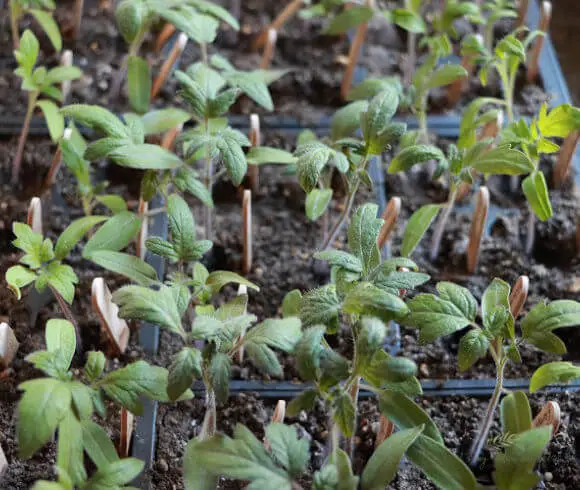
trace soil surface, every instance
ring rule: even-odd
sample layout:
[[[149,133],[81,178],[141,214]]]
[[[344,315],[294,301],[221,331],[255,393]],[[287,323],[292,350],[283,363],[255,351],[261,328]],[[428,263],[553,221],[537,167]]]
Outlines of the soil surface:
[[[204,413],[203,400],[196,399],[175,407],[161,407],[158,418],[158,458],[154,467],[148,474],[151,489],[166,490],[183,488],[182,477],[182,458],[187,442],[196,435],[202,422]],[[559,403],[562,411],[562,424],[536,468],[547,489],[566,490],[580,486],[580,466],[578,450],[580,441],[580,433],[578,405],[580,394],[564,393],[549,397]],[[486,399],[460,397],[422,398],[419,402],[434,420],[444,438],[446,446],[452,451],[464,458],[487,406]],[[276,405],[275,400],[260,399],[249,393],[229,400],[227,404],[218,407],[218,429],[231,436],[236,424],[243,423],[261,440],[264,436],[265,427],[271,418]],[[318,404],[314,410],[308,413],[303,411],[295,418],[287,418],[285,422],[295,427],[300,437],[305,438],[310,442],[311,457],[308,471],[310,475],[325,463],[329,433],[328,419],[322,405]],[[359,401],[358,427],[355,438],[356,447],[354,462],[355,472],[359,474],[373,452],[380,414],[376,400]],[[418,468],[409,462],[404,462],[389,489],[435,489]],[[475,474],[484,483],[489,483],[490,473],[489,453],[485,451],[482,464]],[[532,413],[536,414],[548,400],[543,396],[534,394],[531,398]],[[231,490],[245,488],[244,484],[224,480],[219,488]],[[498,435],[501,430],[497,413],[489,438]],[[303,488],[310,488],[310,478],[305,478]]]

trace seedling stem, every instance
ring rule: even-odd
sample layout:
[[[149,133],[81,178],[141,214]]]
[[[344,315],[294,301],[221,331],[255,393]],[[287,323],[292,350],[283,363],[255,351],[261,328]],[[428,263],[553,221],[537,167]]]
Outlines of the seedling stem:
[[[31,119],[34,112],[34,110],[39,94],[37,91],[30,91],[28,97],[28,106],[24,122],[19,139],[17,151],[13,161],[12,170],[12,184],[16,184],[18,181],[24,147],[29,131]]]

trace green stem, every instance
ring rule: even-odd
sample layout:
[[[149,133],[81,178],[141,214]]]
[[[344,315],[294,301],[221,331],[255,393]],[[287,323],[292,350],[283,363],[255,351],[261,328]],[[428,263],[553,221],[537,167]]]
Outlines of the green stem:
[[[36,103],[39,93],[35,91],[36,92],[29,92],[28,101],[28,106],[24,122],[19,139],[16,155],[15,155],[12,166],[12,183],[15,184],[18,182],[19,175],[23,154],[24,146],[28,136],[31,118],[33,114]]]
[[[480,430],[471,448],[470,457],[471,467],[475,466],[486,441],[492,424],[495,411],[498,405],[501,394],[503,390],[504,374],[504,369],[508,358],[500,354],[499,357],[499,364],[497,364],[497,368],[496,385],[485,415],[482,421]]]
[[[213,194],[213,186],[214,180],[213,176],[214,172],[213,161],[210,154],[209,147],[206,146],[205,167],[205,185],[211,197]],[[205,239],[208,240],[212,240],[213,230],[213,216],[212,209],[208,206],[204,206],[204,217]],[[206,135],[209,133],[209,128],[208,119],[205,117],[204,123]]]
[[[146,34],[149,28],[149,24],[146,22],[130,45],[128,55],[124,57],[121,66],[115,75],[115,77],[111,86],[110,95],[111,100],[115,100],[119,96],[127,70],[128,65],[128,61],[131,56],[137,56]]]
[[[19,50],[20,38],[18,24],[20,18],[22,13],[19,5],[17,0],[11,0],[11,33],[13,42],[13,46],[15,50]]]
[[[200,435],[199,436],[199,440],[207,440],[214,436],[216,432],[216,428],[217,414],[215,394],[212,388],[207,390],[206,397],[206,411]],[[206,387],[210,384],[205,383]]]
[[[76,336],[76,349],[77,353],[82,353],[82,342],[79,328],[70,308],[66,301],[58,291],[54,287],[50,286],[49,287],[57,301],[62,312],[65,317],[73,326],[75,330]]]
[[[437,221],[432,238],[430,258],[432,262],[438,257],[443,233],[454,206],[457,195],[457,188],[452,188],[447,205],[440,215]]]

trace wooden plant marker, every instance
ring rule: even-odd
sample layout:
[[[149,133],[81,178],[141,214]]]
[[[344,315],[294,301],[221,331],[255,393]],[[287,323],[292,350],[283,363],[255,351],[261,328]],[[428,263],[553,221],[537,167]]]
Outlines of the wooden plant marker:
[[[558,430],[561,420],[561,411],[558,403],[553,401],[549,401],[534,419],[532,425],[534,428],[546,426],[552,426],[552,436],[556,434]]]
[[[53,157],[49,171],[43,185],[43,190],[47,190],[54,184],[55,178],[61,166],[62,162],[62,154],[61,143],[59,143]],[[63,134],[62,140],[66,140],[69,141],[72,136],[72,129],[66,128]]]
[[[153,83],[151,91],[151,98],[154,99],[158,94],[169,75],[172,68],[175,63],[181,55],[188,41],[188,36],[184,33],[180,33],[180,34],[171,51],[168,57],[163,64],[158,74]]]
[[[368,29],[368,22],[364,22],[358,26],[349,51],[348,62],[341,87],[341,95],[344,100],[346,97],[351,88],[353,78],[361,48],[364,43]],[[366,6],[373,8],[374,6],[374,0],[366,0]]]
[[[515,319],[519,316],[526,301],[528,296],[529,286],[529,280],[528,276],[522,275],[517,280],[512,290],[509,298],[510,304],[510,309],[513,316]]]
[[[518,28],[524,26],[527,14],[529,2],[529,0],[519,0],[518,12],[518,16],[516,24],[516,28]]]
[[[392,233],[393,232],[399,216],[401,208],[401,199],[398,197],[392,197],[389,201],[383,213],[382,218],[384,222],[379,233],[377,242],[379,249],[382,249],[389,240]]]
[[[529,53],[527,69],[527,78],[528,82],[535,82],[539,73],[539,58],[544,42],[545,36],[538,36],[534,41]],[[552,5],[550,1],[543,1],[541,5],[541,14],[538,29],[547,35],[548,33],[551,17],[552,9]]]
[[[377,448],[389,437],[393,434],[395,426],[391,420],[381,414],[379,422],[379,427],[377,435],[375,442],[375,448]]]
[[[63,67],[73,67],[73,54],[71,50],[65,50],[62,54],[60,60],[60,65]],[[61,90],[63,98],[63,105],[65,105],[69,95],[72,81],[70,80],[66,80],[61,83]],[[76,38],[76,33],[73,37]],[[79,21],[80,24],[80,18]]]
[[[10,365],[18,349],[19,345],[13,330],[11,328],[7,323],[2,322],[0,325],[0,369],[6,369]]]
[[[145,243],[148,237],[149,221],[147,214],[149,207],[149,203],[140,198],[139,202],[138,213],[142,218],[141,224],[136,240],[136,256],[144,260],[146,252],[146,247]]]
[[[578,143],[580,139],[580,130],[574,130],[565,139],[560,149],[558,157],[557,163],[553,170],[553,182],[556,187],[561,187],[567,178],[570,170],[573,156],[575,154]]]
[[[253,49],[258,49],[265,45],[268,40],[268,32],[272,29],[279,31],[282,26],[300,9],[305,2],[302,0],[294,0],[289,4],[287,5],[273,22],[256,38],[252,45]]]
[[[261,139],[260,122],[259,115],[255,114],[250,114],[250,133],[249,137],[252,147],[259,147],[261,144]],[[259,165],[248,165],[248,174],[249,186],[253,193],[257,193],[259,185]]]
[[[283,423],[285,418],[286,408],[286,402],[283,400],[279,400],[277,404],[270,423]],[[270,445],[266,437],[264,437],[264,445],[269,452],[271,449]]]
[[[259,67],[264,70],[268,69],[270,67],[274,54],[275,47],[277,39],[277,33],[276,29],[269,28],[267,32],[267,41],[265,45],[261,61]]]
[[[183,122],[175,127],[167,131],[163,136],[161,143],[161,147],[167,150],[171,150],[172,149],[177,138],[180,134],[183,129]]]
[[[120,437],[118,451],[120,457],[123,458],[129,457],[129,453],[134,427],[134,415],[122,406],[120,416]]]
[[[474,211],[470,234],[469,242],[467,250],[467,270],[471,275],[475,270],[478,261],[480,248],[486,221],[487,219],[490,198],[488,189],[486,187],[482,187],[478,190],[476,205]]]
[[[170,23],[165,23],[158,36],[155,42],[154,49],[154,53],[159,53],[163,47],[170,38],[175,33],[176,29],[174,25]]]
[[[246,295],[248,294],[247,287],[246,285],[242,284],[240,284],[238,288],[237,295],[239,296]],[[242,363],[244,359],[244,354],[245,352],[243,344],[238,350],[237,353],[237,358],[238,362]],[[243,330],[241,334],[240,339],[245,335],[245,330]]]
[[[126,350],[130,334],[129,328],[127,322],[118,316],[119,308],[112,300],[112,295],[103,278],[97,277],[92,281],[92,302],[93,310],[97,313],[102,328],[106,333],[115,356],[119,355]]]
[[[3,450],[1,446],[0,447],[0,477],[1,479],[8,468],[8,464],[7,459]]]
[[[469,80],[474,70],[475,66],[473,60],[473,56],[469,55],[464,55],[461,60],[460,64],[468,73],[467,77],[461,78],[454,81],[447,89],[447,101],[451,107],[455,106],[460,101],[461,96],[468,86]],[[483,43],[483,37],[478,33],[476,36],[481,43]]]
[[[253,260],[252,247],[252,195],[250,190],[244,190],[242,207],[243,221],[243,265],[242,269],[244,274],[247,275],[251,269]]]
[[[27,224],[31,227],[32,231],[36,233],[43,234],[42,217],[42,205],[41,201],[39,197],[33,197],[30,202],[28,209],[27,218]]]

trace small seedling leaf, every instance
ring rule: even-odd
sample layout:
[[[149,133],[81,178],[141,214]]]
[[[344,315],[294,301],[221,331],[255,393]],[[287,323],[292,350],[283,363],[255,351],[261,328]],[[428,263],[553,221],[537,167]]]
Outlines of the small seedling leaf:
[[[333,193],[332,189],[320,189],[316,188],[308,193],[305,203],[306,215],[311,221],[315,221],[325,213],[332,198]]]
[[[149,65],[146,60],[138,56],[129,56],[128,60],[127,73],[128,92],[130,107],[136,112],[141,114],[146,113],[149,108],[152,82]]]
[[[525,178],[522,183],[522,190],[535,214],[541,221],[546,221],[554,214],[550,200],[547,184],[544,175],[541,171],[536,171]]]
[[[437,215],[440,209],[439,205],[428,204],[421,207],[411,216],[404,231],[403,242],[401,246],[401,254],[405,257],[410,256],[418,244]]]
[[[55,257],[60,260],[66,258],[75,245],[83,238],[88,231],[96,225],[108,219],[106,216],[86,216],[72,222],[63,232],[58,239],[55,248]]]
[[[534,373],[530,381],[530,392],[535,392],[551,384],[559,383],[558,384],[569,382],[576,379],[580,379],[580,366],[576,366],[569,362],[557,361],[548,363],[538,368]]]

